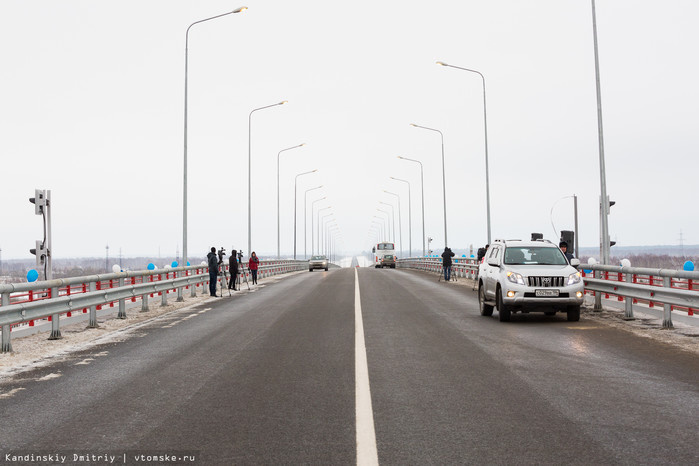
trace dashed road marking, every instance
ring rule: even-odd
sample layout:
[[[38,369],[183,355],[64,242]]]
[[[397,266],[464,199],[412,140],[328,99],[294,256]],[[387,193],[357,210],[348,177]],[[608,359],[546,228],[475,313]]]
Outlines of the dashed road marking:
[[[4,399],[13,397],[14,395],[20,391],[25,390],[26,389],[19,387],[21,388],[17,388],[13,389],[6,393],[0,393],[0,399]]]

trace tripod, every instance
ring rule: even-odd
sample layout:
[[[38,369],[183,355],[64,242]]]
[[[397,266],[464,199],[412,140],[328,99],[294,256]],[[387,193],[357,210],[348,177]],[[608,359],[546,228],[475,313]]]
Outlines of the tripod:
[[[223,295],[223,291],[224,287],[228,288],[229,296],[232,296],[230,290],[228,287],[228,283],[226,276],[225,263],[224,265],[222,261],[217,264],[220,266],[221,272],[222,281],[221,288],[221,295]]]
[[[243,256],[239,256],[238,258],[239,268],[238,276],[236,278],[236,282],[238,285],[239,290],[240,288],[241,281],[240,277],[242,276],[246,285],[248,290],[250,290],[250,288],[246,273],[245,272],[245,268],[242,262],[241,257]]]
[[[450,280],[455,282],[458,281],[457,276],[458,275],[454,272],[452,273],[450,273]],[[440,282],[444,275],[444,267],[442,267],[442,269],[439,273],[439,277],[438,282]]]

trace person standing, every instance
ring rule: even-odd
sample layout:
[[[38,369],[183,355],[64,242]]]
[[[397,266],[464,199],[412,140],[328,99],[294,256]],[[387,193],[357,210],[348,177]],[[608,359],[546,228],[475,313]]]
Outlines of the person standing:
[[[259,263],[259,260],[255,252],[253,251],[249,260],[249,264],[248,265],[251,273],[253,285],[257,284],[257,275]]]
[[[574,257],[575,256],[571,253],[567,252],[568,245],[566,241],[562,241],[559,243],[559,247],[564,254],[567,259],[569,263]]]
[[[209,285],[210,295],[216,297],[216,291],[218,271],[218,261],[215,247],[211,247],[210,251],[207,255],[208,264],[210,280]]]
[[[231,277],[228,288],[236,291],[236,285],[238,274],[237,250],[233,249],[231,254],[229,258],[229,270]]]
[[[449,247],[445,247],[444,251],[441,256],[443,260],[442,265],[443,265],[445,281],[450,281],[452,261],[452,259],[455,255]]]

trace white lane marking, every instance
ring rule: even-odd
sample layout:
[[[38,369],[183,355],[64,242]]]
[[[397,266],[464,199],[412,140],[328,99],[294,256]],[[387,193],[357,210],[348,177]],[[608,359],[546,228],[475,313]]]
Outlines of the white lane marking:
[[[13,397],[14,395],[20,391],[24,390],[26,389],[19,387],[21,388],[16,388],[11,390],[8,392],[4,393],[0,393],[0,399],[4,399]]]
[[[62,374],[56,373],[53,373],[49,374],[40,378],[36,379],[38,381],[43,381],[50,380],[56,378],[58,378],[62,376]]]
[[[368,368],[361,307],[358,274],[355,267],[355,382],[356,404],[356,431],[357,465],[378,465],[378,457],[369,379]]]

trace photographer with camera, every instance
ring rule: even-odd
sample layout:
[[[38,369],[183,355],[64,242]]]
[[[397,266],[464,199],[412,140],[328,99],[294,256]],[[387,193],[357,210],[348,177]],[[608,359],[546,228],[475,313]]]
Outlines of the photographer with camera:
[[[449,247],[445,247],[444,251],[441,256],[443,260],[442,264],[444,271],[444,277],[445,281],[450,281],[451,275],[452,257],[456,256]]]
[[[215,247],[211,247],[210,251],[207,255],[208,264],[210,280],[209,284],[210,296],[215,297],[216,295],[216,291],[218,271],[218,263],[216,251]]]
[[[231,279],[228,286],[229,290],[232,289],[237,292],[236,283],[238,275],[238,261],[243,254],[238,254],[237,250],[232,249],[232,253],[229,258],[229,270],[231,277]]]

